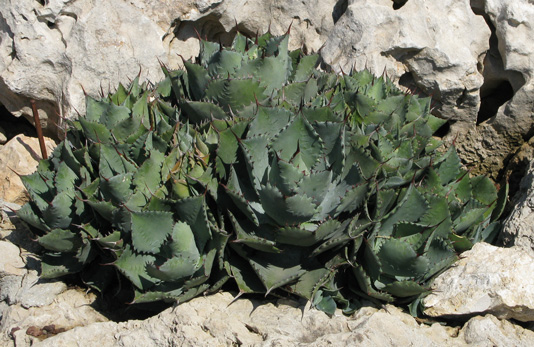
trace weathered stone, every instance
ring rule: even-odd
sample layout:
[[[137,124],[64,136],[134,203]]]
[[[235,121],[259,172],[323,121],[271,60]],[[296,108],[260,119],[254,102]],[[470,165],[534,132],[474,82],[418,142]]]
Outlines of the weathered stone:
[[[514,94],[512,99],[501,107],[492,123],[501,132],[527,134],[534,123],[532,115],[534,111],[534,100],[532,96],[534,92],[534,59],[534,47],[524,43],[534,36],[534,28],[532,24],[534,20],[534,4],[528,0],[509,1],[505,0],[484,0],[484,12],[494,26],[498,44],[498,48],[502,61],[503,74],[499,77],[510,84]]]
[[[22,259],[20,255],[20,249],[15,245],[9,242],[3,241],[0,240],[0,278],[9,275],[21,276],[26,273],[25,264]]]
[[[22,135],[18,135],[0,148],[0,200],[13,203],[22,204],[28,200],[26,191],[18,175],[26,175],[34,172],[41,157],[41,152],[38,139]],[[49,138],[45,138],[48,155],[52,152],[55,146],[55,142]]]
[[[484,84],[481,89],[482,102],[477,120],[477,130],[467,133],[466,131],[452,132],[449,141],[456,140],[461,158],[464,162],[474,164],[473,174],[486,173],[495,178],[500,174],[505,162],[509,161],[511,155],[523,145],[524,141],[532,136],[532,127],[534,123],[534,79],[534,46],[523,43],[534,35],[534,4],[527,0],[510,1],[504,0],[478,0],[472,3],[475,11],[485,17],[493,31],[490,41],[490,48],[483,63]]]
[[[56,124],[61,126],[63,117],[69,118],[85,111],[84,89],[89,95],[96,95],[103,89],[116,88],[119,82],[126,83],[140,73],[140,79],[156,82],[163,78],[158,59],[172,68],[177,68],[181,63],[180,55],[186,59],[197,54],[199,47],[195,29],[204,37],[226,41],[233,36],[236,23],[243,32],[253,35],[257,32],[264,32],[270,27],[273,33],[282,34],[293,22],[291,43],[292,47],[305,45],[308,50],[317,50],[322,46],[334,24],[334,12],[338,1],[280,1],[202,0],[175,1],[161,0],[142,1],[100,0],[50,0],[45,2],[9,0],[0,8],[0,102],[15,116],[24,115],[31,119],[30,98],[36,99],[40,117],[44,127],[54,132]]]
[[[6,143],[7,141],[6,133],[4,129],[0,126],[0,145],[2,145]]]
[[[19,296],[19,303],[25,308],[46,306],[51,304],[59,294],[63,293],[67,288],[66,284],[61,281],[40,281],[35,272],[31,270],[29,274],[24,278]]]
[[[430,326],[418,323],[414,318],[391,305],[379,310],[371,307],[364,307],[350,317],[339,315],[329,317],[324,313],[299,304],[293,301],[281,300],[275,303],[270,303],[247,299],[240,299],[232,303],[232,295],[228,293],[220,293],[210,296],[196,298],[175,308],[167,309],[158,315],[143,321],[133,320],[121,323],[106,322],[92,324],[70,330],[42,341],[38,346],[68,346],[73,345],[95,346],[102,345],[125,346],[221,346],[234,345],[257,346],[346,346],[350,345],[373,346],[465,346],[469,345],[490,346],[492,342],[499,346],[511,345],[526,346],[532,341],[534,333],[506,321],[501,321],[492,316],[472,318],[463,328],[448,327],[435,323]],[[23,337],[21,332],[15,333]]]
[[[534,256],[534,161],[531,161],[527,175],[521,180],[520,189],[516,197],[517,202],[510,214],[503,223],[503,229],[500,236],[502,243],[506,246],[514,246],[519,247]]]
[[[534,277],[527,274],[534,273],[534,256],[519,248],[500,248],[484,243],[477,243],[471,250],[462,254],[462,259],[434,280],[432,293],[424,299],[425,314],[434,317],[469,317],[473,315],[490,313],[499,318],[507,319],[511,318],[521,321],[534,321]]]
[[[325,44],[322,55],[326,62],[336,70],[348,71],[352,68],[360,70],[366,67],[378,75],[384,71],[393,79],[400,79],[400,83],[412,89],[416,88],[433,97],[438,104],[435,111],[445,118],[457,121],[475,123],[480,100],[479,91],[483,83],[483,77],[479,70],[485,53],[489,46],[490,31],[483,18],[472,13],[468,0],[451,0],[436,2],[430,2],[422,0],[411,0],[399,9],[394,10],[391,0],[364,0],[350,3],[346,12],[336,25]]]
[[[474,317],[467,322],[458,334],[458,340],[463,340],[468,344],[474,346],[486,347],[503,346],[530,347],[534,342],[534,332],[505,320],[500,320],[490,314],[483,317]]]
[[[19,305],[13,305],[4,310],[0,327],[0,345],[5,346],[27,346],[34,345],[39,341],[25,333],[30,326],[42,331],[44,327],[54,325],[56,331],[60,329],[68,330],[80,326],[85,326],[95,322],[103,322],[108,320],[103,315],[94,310],[91,306],[95,299],[94,295],[89,295],[79,290],[70,289],[57,296],[51,304],[43,307],[34,307],[27,309]],[[96,341],[91,345],[95,346],[107,346],[105,339],[100,342]],[[15,341],[9,337],[11,331],[13,331],[13,336]],[[85,346],[90,346],[90,344],[81,343]]]
[[[451,332],[437,324],[430,327],[418,324],[412,317],[392,306],[387,306],[387,311],[366,307],[351,317],[336,315],[330,318],[322,312],[301,306],[295,302],[282,300],[275,304],[246,299],[240,299],[231,304],[233,299],[230,293],[220,293],[211,296],[196,298],[175,308],[168,309],[160,314],[144,321],[130,321],[122,323],[98,323],[74,329],[43,341],[40,346],[72,345],[81,344],[91,346],[99,343],[117,346],[171,346],[175,345],[194,346],[240,345],[269,346],[308,346],[384,345],[399,346],[408,345],[435,346],[458,345],[451,336]]]

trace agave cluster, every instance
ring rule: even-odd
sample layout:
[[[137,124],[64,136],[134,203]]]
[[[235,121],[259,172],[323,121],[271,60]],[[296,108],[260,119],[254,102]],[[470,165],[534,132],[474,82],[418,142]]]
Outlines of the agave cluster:
[[[457,259],[457,254],[480,240],[491,241],[499,230],[498,220],[506,199],[507,188],[498,193],[493,183],[484,176],[471,177],[462,167],[454,148],[443,150],[441,142],[431,136],[445,122],[430,114],[430,101],[402,93],[386,76],[378,78],[366,71],[338,75],[318,70],[319,56],[288,50],[288,35],[276,37],[268,33],[253,40],[238,34],[230,48],[201,40],[201,52],[196,63],[184,61],[185,70],[169,71],[165,68],[166,79],[154,87],[134,83],[98,101],[88,97],[86,117],[74,121],[66,139],[56,149],[51,159],[40,162],[37,172],[23,179],[32,199],[18,214],[34,228],[39,242],[46,250],[43,260],[43,276],[53,277],[80,271],[85,282],[102,292],[116,280],[116,270],[133,285],[135,303],[159,300],[184,300],[208,291],[216,290],[229,280],[235,282],[241,293],[267,293],[286,291],[313,301],[316,307],[330,313],[339,306],[348,314],[358,306],[358,298],[387,301],[402,300],[416,302],[428,292],[430,281]]]

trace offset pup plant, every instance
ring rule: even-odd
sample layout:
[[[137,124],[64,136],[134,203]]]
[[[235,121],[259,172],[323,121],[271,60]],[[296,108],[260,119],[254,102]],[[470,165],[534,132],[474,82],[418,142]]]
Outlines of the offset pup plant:
[[[238,34],[229,48],[201,40],[201,52],[195,63],[184,60],[185,70],[170,71],[163,67],[166,78],[155,86],[140,85],[137,80],[100,100],[87,98],[87,115],[73,122],[65,140],[56,149],[50,159],[41,162],[36,173],[22,178],[32,198],[18,213],[31,226],[44,249],[42,275],[47,278],[76,273],[91,287],[110,294],[119,281],[132,287],[134,303],[160,300],[181,302],[203,293],[217,291],[227,280],[236,283],[240,294],[288,292],[312,301],[317,308],[332,314],[337,306],[349,314],[359,307],[359,298],[388,302],[411,303],[414,315],[421,299],[428,293],[431,280],[457,260],[457,255],[479,241],[492,241],[500,229],[499,218],[506,200],[507,186],[498,193],[493,183],[484,176],[471,177],[462,167],[454,148],[445,149],[432,135],[445,121],[430,115],[430,100],[404,94],[387,77],[376,77],[366,71],[339,75],[318,70],[319,56],[288,50],[288,35],[276,37],[268,33],[252,40]]]

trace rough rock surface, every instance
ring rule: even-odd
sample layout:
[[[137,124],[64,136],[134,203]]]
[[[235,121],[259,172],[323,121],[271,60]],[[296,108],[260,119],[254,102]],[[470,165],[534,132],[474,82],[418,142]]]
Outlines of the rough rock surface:
[[[198,47],[195,30],[203,37],[226,40],[230,37],[227,33],[239,25],[239,29],[249,34],[266,31],[270,25],[272,32],[278,34],[284,33],[293,21],[293,46],[305,43],[310,50],[318,50],[326,39],[326,33],[333,27],[336,1],[280,1],[202,0],[175,1],[161,0],[142,1],[102,0],[51,0],[43,2],[28,0],[5,0],[0,10],[0,103],[16,116],[31,115],[29,99],[36,99],[43,126],[52,133],[60,133],[55,127],[62,124],[62,117],[72,117],[85,111],[84,90],[91,95],[116,87],[119,82],[126,83],[140,73],[141,79],[157,82],[163,78],[158,60],[176,69],[181,61],[179,54],[186,58],[196,55]]]
[[[79,289],[68,289],[64,282],[55,280],[43,280],[38,277],[39,261],[30,250],[36,250],[36,243],[32,241],[28,230],[21,225],[14,226],[6,215],[11,214],[10,210],[4,211],[3,206],[15,206],[0,200],[1,214],[0,231],[0,346],[29,346],[36,335],[43,337],[79,326],[84,326],[94,322],[100,322],[108,320],[90,306],[96,299],[94,294],[87,294]]]
[[[38,139],[22,135],[15,137],[3,146],[0,147],[0,199],[8,202],[21,204],[27,201],[27,193],[18,175],[26,175],[34,172],[41,157],[41,152]],[[52,152],[55,146],[55,142],[49,138],[45,138],[48,155]]]
[[[503,229],[501,233],[501,241],[506,246],[514,246],[522,248],[527,252],[534,256],[534,161],[531,161],[527,175],[521,180],[520,189],[516,198],[517,202],[512,211],[503,223]]]
[[[494,316],[489,315],[475,317],[469,320],[460,331],[458,335],[458,340],[462,340],[471,346],[489,347],[502,346],[531,347],[534,342],[534,331],[525,329],[506,320],[500,320]]]
[[[350,1],[346,0],[281,1],[271,0],[193,0],[179,1],[157,0],[142,1],[66,0],[32,1],[6,0],[0,10],[0,103],[17,116],[31,114],[29,99],[36,99],[42,121],[49,133],[61,134],[62,117],[74,117],[85,110],[83,89],[92,95],[115,88],[119,82],[126,83],[140,72],[141,80],[159,81],[162,77],[158,59],[172,68],[179,68],[182,55],[186,59],[198,53],[197,33],[209,39],[228,43],[237,29],[252,36],[269,28],[275,34],[282,34],[291,25],[291,47],[304,46],[309,52],[320,50],[325,62],[336,70],[367,67],[379,74],[385,71],[402,85],[435,98],[435,113],[451,120],[448,143],[455,141],[464,162],[475,164],[473,173],[489,173],[495,180],[514,151],[532,136],[534,48],[526,44],[534,34],[534,4],[527,0],[450,0],[435,2],[420,0],[397,1],[385,0]]]
[[[169,308],[158,315],[143,321],[133,320],[121,323],[106,322],[96,323],[66,331],[34,345],[39,346],[133,346],[225,346],[234,345],[257,346],[344,346],[353,345],[386,346],[465,346],[469,345],[484,346],[527,346],[534,341],[534,332],[530,331],[506,321],[502,321],[490,315],[472,318],[463,328],[448,327],[435,323],[430,326],[418,323],[409,315],[390,305],[380,310],[366,306],[350,317],[339,315],[329,317],[323,313],[300,305],[292,301],[282,300],[272,303],[241,298],[230,305],[233,298],[230,293],[220,293],[206,297],[200,297],[174,308]],[[25,346],[37,341],[21,330],[14,333],[17,346]]]
[[[509,1],[505,0],[479,0],[471,2],[475,12],[484,16],[492,28],[492,35],[490,39],[490,49],[483,63],[484,84],[480,92],[482,101],[477,121],[480,125],[473,129],[465,129],[455,132],[451,139],[458,135],[456,143],[464,161],[468,163],[476,163],[474,172],[490,173],[495,179],[500,170],[518,148],[533,135],[534,113],[534,47],[524,43],[534,36],[534,2],[526,0]]]
[[[357,70],[368,68],[376,74],[386,71],[389,76],[395,79],[402,78],[401,83],[413,88],[417,87],[441,104],[437,109],[444,118],[474,123],[477,115],[480,100],[479,91],[483,83],[483,76],[479,70],[485,53],[489,47],[490,30],[482,17],[475,15],[470,8],[469,1],[448,0],[437,2],[430,2],[422,0],[411,0],[399,9],[393,9],[391,0],[364,0],[351,3],[331,34],[322,52],[325,61],[335,69],[348,71],[353,67]]]
[[[471,250],[462,254],[462,259],[438,277],[433,284],[434,292],[424,299],[425,314],[433,317],[442,316],[453,318],[466,318],[473,315],[489,313],[503,319],[514,319],[525,322],[534,321],[534,277],[529,275],[534,273],[534,256],[520,248],[500,248],[484,243],[477,243]]]

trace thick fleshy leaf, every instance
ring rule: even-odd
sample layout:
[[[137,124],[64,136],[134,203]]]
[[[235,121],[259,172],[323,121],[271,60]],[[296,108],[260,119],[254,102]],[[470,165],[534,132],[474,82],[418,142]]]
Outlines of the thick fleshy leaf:
[[[172,213],[168,212],[148,211],[144,212],[132,212],[131,217],[132,245],[137,252],[142,252],[155,254],[171,233],[172,233],[174,225],[173,220]]]
[[[39,244],[47,249],[52,251],[63,252],[75,252],[82,244],[82,240],[79,234],[73,232],[69,230],[59,229],[53,229],[45,235],[38,238],[37,240]]]
[[[155,258],[151,255],[142,255],[134,253],[128,244],[126,246],[120,257],[114,262],[114,264],[122,274],[128,278],[136,287],[142,290],[147,290],[155,284],[155,279],[148,275],[146,271],[146,264],[154,262]]]

